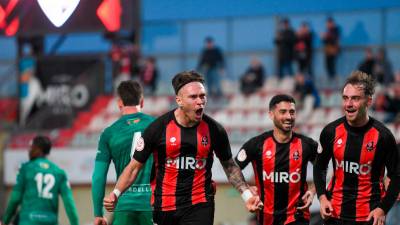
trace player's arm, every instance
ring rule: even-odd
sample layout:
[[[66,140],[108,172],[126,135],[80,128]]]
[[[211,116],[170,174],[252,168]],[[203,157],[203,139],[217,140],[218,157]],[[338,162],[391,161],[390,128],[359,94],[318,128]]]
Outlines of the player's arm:
[[[130,187],[135,180],[139,172],[145,163],[152,153],[154,146],[153,140],[158,140],[160,131],[158,123],[153,122],[148,128],[144,131],[143,136],[138,139],[136,145],[132,160],[130,162],[125,168],[120,176],[114,189],[103,201],[104,206],[107,211],[113,211],[116,205],[118,198],[126,189]]]
[[[321,133],[320,137],[320,141],[321,147],[320,151],[316,158],[313,168],[313,176],[316,190],[320,204],[320,210],[322,218],[324,219],[331,216],[333,208],[330,202],[327,197],[326,192],[326,181],[327,169],[329,162],[333,155],[332,147],[333,143],[333,135],[329,132],[329,128],[325,127]]]
[[[24,171],[24,167],[22,166],[19,171],[17,175],[16,184],[14,187],[9,200],[7,207],[3,216],[3,223],[8,225],[11,221],[20,203],[21,203],[24,190],[24,181],[25,183],[24,175],[25,177]]]
[[[259,210],[264,205],[260,201],[259,196],[252,192],[248,184],[246,183],[240,167],[236,164],[232,158],[232,155],[229,140],[227,134],[225,130],[221,125],[217,125],[215,129],[216,133],[212,133],[215,141],[215,152],[220,161],[229,182],[241,193],[242,197],[246,204],[247,209],[251,212]]]
[[[319,198],[321,198],[321,196],[325,196],[326,198],[326,178],[328,165],[333,155],[332,150],[332,137],[327,128],[325,128],[321,133],[320,137],[320,141],[321,147],[319,154],[316,157],[313,168],[313,175],[316,191]]]
[[[388,183],[387,191],[384,198],[381,201],[378,207],[382,209],[386,214],[393,205],[397,199],[400,189],[400,162],[399,164],[400,156],[400,149],[396,145],[395,139],[390,132],[387,137],[383,139],[382,148],[387,153],[385,163],[387,170],[387,176],[391,179]]]
[[[79,220],[77,211],[76,206],[74,201],[72,192],[70,186],[69,182],[66,175],[64,173],[64,178],[61,184],[61,192],[60,192],[64,205],[64,207],[66,211],[66,213],[71,225],[79,225]]]
[[[114,189],[109,195],[109,196],[103,199],[104,207],[109,211],[113,211],[117,202],[118,197],[129,187],[132,185],[136,178],[143,165],[143,163],[141,163],[135,159],[132,159],[128,165],[126,166],[124,170],[120,176]]]
[[[95,161],[94,170],[92,176],[92,195],[94,215],[96,217],[103,217],[103,200],[105,193],[105,187],[107,178],[107,174],[111,160],[110,151],[108,145],[108,135],[106,130],[101,135],[99,141],[98,148]]]

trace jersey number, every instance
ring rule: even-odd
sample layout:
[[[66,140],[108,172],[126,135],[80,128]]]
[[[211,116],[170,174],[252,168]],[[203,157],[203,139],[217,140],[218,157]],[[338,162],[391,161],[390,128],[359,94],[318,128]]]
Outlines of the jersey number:
[[[131,151],[130,156],[132,160],[137,144],[138,141],[141,136],[141,132],[135,132],[133,136],[132,144],[131,147]]]
[[[53,196],[52,192],[51,194],[51,189],[52,189],[55,183],[55,177],[51,174],[36,173],[35,179],[39,196],[39,197],[47,199],[51,199]]]

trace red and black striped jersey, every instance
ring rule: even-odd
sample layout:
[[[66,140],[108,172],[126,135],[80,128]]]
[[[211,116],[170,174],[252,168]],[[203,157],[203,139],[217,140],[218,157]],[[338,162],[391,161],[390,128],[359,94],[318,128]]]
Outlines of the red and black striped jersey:
[[[320,136],[320,141],[322,148],[322,152],[317,157],[316,163],[314,167],[314,179],[318,195],[326,194],[333,207],[332,214],[334,218],[355,222],[367,221],[368,214],[375,208],[380,207],[386,212],[390,209],[396,199],[399,187],[398,183],[400,172],[399,151],[396,147],[396,143],[392,134],[383,124],[371,117],[366,125],[359,127],[353,127],[349,125],[344,117],[343,117],[325,126]],[[326,187],[326,172],[328,164],[332,158],[333,176],[327,188]],[[389,185],[389,191],[385,194],[383,179],[385,172],[385,166],[387,170],[387,175],[391,178],[394,185]]]
[[[287,143],[280,143],[275,140],[272,131],[268,131],[247,141],[238,153],[235,159],[236,163],[243,169],[251,162],[254,170],[255,178],[261,200],[264,204],[264,211],[258,215],[259,224],[266,225],[282,225],[291,223],[299,220],[308,221],[310,217],[309,211],[299,211],[295,209],[302,204],[301,198],[307,190],[308,186],[306,181],[307,173],[307,164],[314,161],[317,154],[318,144],[310,138],[293,132],[292,139]]]
[[[152,203],[155,210],[167,211],[180,209],[200,203],[213,201],[215,191],[212,184],[212,174],[211,170],[214,158],[214,152],[221,161],[229,160],[232,156],[229,142],[227,134],[224,128],[218,123],[207,115],[204,115],[202,121],[194,127],[182,127],[176,120],[173,110],[156,119],[145,131],[142,139],[136,147],[133,158],[142,163],[153,153],[155,169],[155,178],[152,183],[153,194]]]

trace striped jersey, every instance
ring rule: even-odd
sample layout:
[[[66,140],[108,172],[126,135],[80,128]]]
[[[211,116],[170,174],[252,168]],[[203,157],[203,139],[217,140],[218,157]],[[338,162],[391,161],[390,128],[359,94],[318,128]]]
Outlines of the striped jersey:
[[[306,179],[308,162],[313,162],[317,153],[318,144],[312,139],[293,132],[292,139],[286,143],[280,143],[276,141],[273,135],[273,131],[268,131],[247,141],[242,147],[235,158],[238,165],[243,169],[250,163],[252,163],[256,182],[261,200],[264,204],[264,210],[258,215],[259,224],[264,225],[282,225],[291,223],[297,221],[309,221],[310,215],[308,209],[303,211],[296,210],[296,208],[303,204],[302,197],[308,189]]]
[[[193,127],[183,127],[177,121],[172,110],[155,120],[145,131],[140,142],[137,146],[133,158],[140,162],[144,163],[153,152],[155,167],[155,179],[152,183],[153,195],[152,201],[154,209],[160,211],[168,211],[180,209],[204,202],[209,202],[213,201],[215,191],[213,187],[211,170],[214,158],[214,152],[221,161],[229,160],[232,156],[229,142],[227,134],[223,127],[214,120],[205,114],[200,123]]]
[[[316,163],[314,169],[314,179],[318,195],[326,194],[331,203],[333,208],[332,217],[346,221],[359,222],[367,221],[367,217],[372,210],[380,206],[386,213],[393,204],[397,196],[398,190],[386,193],[384,189],[383,180],[385,173],[385,166],[387,169],[387,177],[394,178],[392,181],[397,182],[400,174],[399,158],[399,154],[394,137],[391,133],[383,124],[371,117],[366,125],[359,127],[353,127],[349,125],[344,116],[326,126],[323,130],[320,137],[320,142],[323,150],[321,154],[318,154]],[[326,189],[325,177],[326,169],[330,160],[332,160],[333,170],[333,176]]]

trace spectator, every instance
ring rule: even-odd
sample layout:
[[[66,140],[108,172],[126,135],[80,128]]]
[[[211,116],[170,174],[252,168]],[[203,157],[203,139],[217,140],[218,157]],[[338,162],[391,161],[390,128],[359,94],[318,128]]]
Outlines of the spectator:
[[[145,93],[155,94],[157,86],[158,72],[158,70],[156,66],[156,61],[155,57],[149,57],[145,60],[145,64],[141,70],[141,80],[144,86],[144,89]]]
[[[326,68],[329,77],[332,81],[335,78],[336,74],[336,60],[340,50],[339,39],[339,29],[332,17],[329,17],[326,22],[326,32],[325,32],[321,35],[324,45],[325,60]]]
[[[309,75],[312,75],[312,37],[313,39],[312,33],[307,22],[303,22],[297,32],[297,41],[295,47],[296,58],[298,63],[299,71],[301,73]]]
[[[276,35],[275,39],[275,43],[277,47],[277,58],[278,76],[280,80],[284,75],[293,75],[292,62],[294,55],[294,47],[296,40],[296,36],[294,30],[290,26],[290,21],[286,18],[280,21],[280,27]]]
[[[207,37],[205,40],[205,47],[202,51],[200,59],[198,66],[198,70],[205,75],[207,87],[209,90],[210,95],[217,96],[222,96],[221,81],[220,76],[222,76],[224,65],[225,64],[223,55],[220,49],[214,45],[214,41],[212,37]]]
[[[368,48],[365,48],[365,57],[361,63],[359,64],[358,69],[359,70],[367,74],[372,76],[373,74],[373,69],[375,65],[375,61],[372,49],[370,47],[366,47]]]
[[[400,111],[400,82],[396,82],[398,83],[395,83],[392,89],[393,90],[393,94],[390,96],[388,96],[388,106],[387,110],[386,110],[389,115],[388,116],[385,120],[386,123],[390,123],[392,122],[399,121]]]
[[[314,109],[315,108],[320,106],[320,97],[318,91],[315,86],[313,80],[301,73],[298,73],[295,77],[295,81],[294,96],[298,101],[299,99],[300,104],[302,104],[306,96],[312,96],[314,100],[313,105]]]
[[[259,59],[255,58],[254,57],[251,61],[251,62],[249,67],[243,75],[240,80],[240,88],[241,92],[245,95],[249,95],[255,92],[263,86],[264,81],[264,77],[265,71],[263,66]]]
[[[392,82],[393,82],[394,78],[391,62],[387,59],[386,55],[386,51],[384,48],[380,48],[377,53],[374,66],[372,71],[374,71],[372,73],[376,80],[381,84],[388,85]]]

